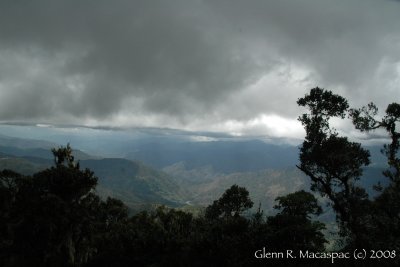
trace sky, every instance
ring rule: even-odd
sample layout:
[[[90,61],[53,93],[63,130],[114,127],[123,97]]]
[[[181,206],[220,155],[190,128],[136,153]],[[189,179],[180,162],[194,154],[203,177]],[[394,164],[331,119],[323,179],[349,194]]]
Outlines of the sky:
[[[36,1],[0,0],[0,122],[27,122],[45,124],[69,124],[87,126],[122,127],[156,127],[195,131],[222,132],[237,136],[258,135],[285,138],[299,138],[305,134],[297,117],[306,111],[296,105],[296,100],[317,86],[330,90],[347,98],[351,106],[360,107],[372,101],[383,111],[388,104],[400,101],[400,1],[390,0],[245,0],[171,0],[167,1],[101,0],[40,0]],[[348,132],[353,132],[346,123],[337,123]]]

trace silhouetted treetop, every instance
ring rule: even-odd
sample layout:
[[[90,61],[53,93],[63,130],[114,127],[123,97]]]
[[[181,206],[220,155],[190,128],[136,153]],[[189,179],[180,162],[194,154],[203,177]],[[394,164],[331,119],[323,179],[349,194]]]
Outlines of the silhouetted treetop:
[[[308,192],[301,190],[284,196],[278,197],[274,200],[279,203],[273,208],[281,210],[280,214],[285,214],[295,216],[301,216],[305,217],[310,218],[311,215],[320,215],[323,209],[319,205],[317,200],[314,195]]]
[[[398,156],[400,135],[396,125],[400,120],[400,105],[396,103],[389,104],[383,117],[378,118],[378,109],[375,104],[371,103],[364,107],[357,109],[349,109],[346,99],[329,91],[317,87],[312,89],[304,98],[300,98],[297,103],[308,108],[308,112],[299,117],[306,131],[306,136],[300,151],[300,163],[297,167],[311,178],[311,189],[328,197],[336,214],[341,231],[347,246],[352,247],[364,246],[365,248],[400,247],[399,227],[400,201],[400,160]],[[387,132],[391,140],[390,144],[384,145],[383,152],[387,156],[389,168],[382,174],[390,179],[390,183],[384,188],[380,185],[376,187],[381,193],[373,199],[369,198],[365,189],[355,182],[363,177],[363,167],[370,165],[370,153],[357,142],[350,142],[347,137],[339,135],[335,130],[330,128],[330,117],[337,117],[343,119],[347,113],[351,119],[356,129],[366,132],[381,128]]]
[[[253,203],[249,197],[249,193],[246,188],[239,186],[235,184],[225,191],[222,196],[206,209],[206,217],[210,218],[225,217],[225,218],[232,217],[237,217],[243,212],[248,209],[250,209],[253,205]]]
[[[319,116],[332,117],[339,116],[344,118],[344,113],[349,107],[346,99],[338,95],[336,95],[329,91],[317,87],[310,90],[310,93],[305,95],[305,97],[298,99],[297,104],[300,106],[308,107],[310,111],[312,116]]]

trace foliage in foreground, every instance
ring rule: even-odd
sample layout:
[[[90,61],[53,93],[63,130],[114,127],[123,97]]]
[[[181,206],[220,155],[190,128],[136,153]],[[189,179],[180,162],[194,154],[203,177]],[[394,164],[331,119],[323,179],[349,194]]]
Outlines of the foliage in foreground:
[[[300,151],[300,164],[298,168],[311,178],[311,189],[328,198],[332,207],[336,214],[336,219],[340,227],[341,235],[345,241],[344,248],[348,250],[360,248],[368,250],[388,250],[399,254],[400,248],[400,170],[399,147],[400,133],[397,125],[400,121],[400,105],[396,103],[389,104],[383,117],[378,117],[378,108],[372,103],[359,109],[350,109],[346,99],[329,91],[317,87],[313,89],[304,97],[299,99],[297,103],[301,106],[307,107],[309,111],[298,118],[306,129],[306,136]],[[350,141],[347,137],[339,135],[337,131],[330,126],[330,118],[338,118],[343,119],[347,116],[351,119],[356,129],[364,132],[368,132],[380,129],[387,133],[387,139],[391,142],[383,147],[382,152],[387,158],[387,170],[382,173],[386,178],[387,186],[376,185],[377,196],[373,198],[369,197],[365,189],[361,187],[357,181],[362,179],[363,169],[370,164],[370,152],[363,148],[360,143]],[[400,263],[398,254],[391,264]]]
[[[277,199],[278,215],[265,219],[261,210],[253,216],[247,217],[243,215],[253,204],[246,189],[235,185],[228,189],[222,196],[206,209],[205,214],[195,217],[189,213],[164,207],[160,207],[151,212],[144,211],[132,216],[128,215],[127,207],[120,200],[109,198],[103,202],[94,192],[98,180],[89,169],[81,170],[72,157],[71,148],[67,146],[52,151],[55,157],[55,166],[30,176],[23,176],[17,173],[5,170],[0,173],[1,222],[0,265],[5,266],[202,266],[208,265],[219,266],[243,266],[258,264],[253,254],[256,250],[268,245],[270,249],[283,249],[289,244],[295,248],[322,250],[326,241],[321,232],[324,228],[323,224],[310,221],[310,215],[319,213],[320,208],[312,194],[301,191]],[[292,236],[293,231],[298,236]]]
[[[326,225],[312,219],[321,213],[321,208],[313,194],[303,191],[298,191],[276,199],[277,215],[265,216],[259,207],[257,213],[250,216],[246,213],[253,205],[246,188],[233,185],[221,197],[206,208],[204,214],[197,216],[181,211],[162,207],[150,212],[146,211],[130,216],[126,207],[120,200],[109,198],[104,201],[95,194],[97,179],[89,169],[82,170],[74,160],[71,148],[68,146],[53,150],[55,166],[28,177],[8,170],[0,171],[0,265],[8,267],[17,266],[224,266],[285,265],[332,265],[330,260],[307,260],[257,259],[254,252],[265,248],[271,252],[297,251],[324,252],[326,240],[323,234]],[[298,104],[308,108],[309,112],[299,117],[306,131],[306,136],[300,151],[300,163],[298,168],[310,177],[312,190],[327,198],[335,213],[344,245],[340,249],[345,252],[360,248],[400,252],[400,160],[398,156],[400,135],[395,124],[400,121],[400,105],[395,103],[389,105],[382,119],[376,119],[378,110],[372,103],[360,109],[350,109],[346,99],[329,91],[314,87],[305,97],[298,100]],[[348,115],[357,129],[367,132],[383,128],[388,134],[391,142],[383,147],[383,153],[387,156],[388,168],[382,175],[388,179],[387,187],[376,184],[377,196],[371,199],[357,181],[362,178],[363,168],[370,164],[370,153],[359,144],[339,135],[329,124],[331,117],[344,118]],[[368,261],[362,261],[363,266],[392,265],[399,262],[400,254],[393,259]],[[358,266],[360,261],[341,260],[340,265],[351,265]]]

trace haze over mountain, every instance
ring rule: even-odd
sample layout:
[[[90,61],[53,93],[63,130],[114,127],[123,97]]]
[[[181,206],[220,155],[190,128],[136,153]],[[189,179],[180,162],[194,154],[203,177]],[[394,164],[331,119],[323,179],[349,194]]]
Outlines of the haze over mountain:
[[[400,74],[400,0],[170,0],[166,1],[136,0],[46,0],[34,1],[0,0],[0,192],[0,266],[229,266],[251,266],[264,264],[254,252],[263,246],[274,252],[287,250],[325,253],[332,259],[320,259],[330,265],[334,255],[362,247],[366,251],[378,251],[376,262],[382,266],[400,264],[397,251],[400,247],[400,170],[399,166]],[[339,229],[342,235],[333,246],[325,246],[325,238]],[[322,266],[316,257],[300,263]],[[360,260],[340,259],[345,266]],[[295,265],[291,258],[289,263],[276,261],[279,266]],[[386,145],[386,159],[381,153],[382,144]]]
[[[83,160],[106,158],[140,161],[149,166],[192,181],[203,172],[208,178],[227,177],[238,172],[249,178],[266,170],[286,170],[294,167],[298,161],[298,147],[304,136],[304,130],[297,118],[305,111],[295,101],[317,85],[345,96],[352,107],[359,107],[373,101],[381,110],[400,95],[398,84],[400,73],[400,36],[400,1],[353,0],[340,2],[304,0],[296,1],[172,1],[167,3],[147,1],[75,1],[45,0],[38,2],[1,1],[0,8],[0,133],[14,138],[31,139],[29,143],[3,138],[0,150],[8,167],[14,164],[6,155],[13,154],[27,172],[31,163],[37,169],[51,159],[49,148],[70,143],[76,150],[76,158]],[[381,144],[387,139],[379,131],[373,134],[359,134],[348,120],[332,120],[332,125],[344,135],[371,145]],[[373,146],[374,168],[379,168],[385,162]],[[117,164],[132,164],[123,160]]]
[[[238,138],[215,134],[211,137],[204,134],[161,129],[140,129],[133,131],[91,129],[26,126],[9,126],[2,126],[4,131],[23,138],[0,136],[0,169],[8,168],[26,174],[32,174],[53,164],[53,158],[50,149],[70,142],[74,150],[74,155],[83,168],[91,168],[99,178],[98,192],[104,196],[112,196],[121,199],[133,210],[138,210],[158,204],[162,204],[174,207],[193,205],[207,206],[227,188],[234,184],[247,187],[255,203],[261,203],[265,211],[271,211],[274,198],[301,189],[309,190],[309,179],[295,167],[298,161],[298,146],[285,143],[279,140],[273,144],[261,140]],[[380,146],[370,147],[374,165],[366,169],[363,185],[373,194],[372,186],[379,180],[381,170],[385,163],[384,158],[379,152]],[[97,147],[95,156],[86,151],[92,151],[95,143]],[[108,149],[104,155],[100,152]],[[40,139],[29,139],[33,137]]]

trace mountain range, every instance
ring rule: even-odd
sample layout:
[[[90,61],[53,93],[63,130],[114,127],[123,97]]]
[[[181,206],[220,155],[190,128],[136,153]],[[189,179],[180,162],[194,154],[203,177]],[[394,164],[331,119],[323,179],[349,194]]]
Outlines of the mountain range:
[[[184,138],[180,139],[169,137],[161,139],[159,134],[156,138],[128,139],[117,142],[118,149],[113,150],[125,156],[119,157],[109,157],[99,154],[93,155],[87,153],[88,147],[83,146],[84,150],[73,145],[75,159],[79,160],[81,168],[90,168],[99,179],[97,190],[102,197],[111,196],[121,199],[134,211],[150,208],[155,205],[161,204],[173,207],[190,208],[207,206],[233,184],[237,184],[248,189],[256,207],[260,204],[266,212],[273,212],[274,199],[279,196],[302,189],[309,190],[309,179],[296,168],[298,157],[298,146],[283,144],[273,144],[258,140],[217,140],[205,142],[192,141]],[[61,145],[51,141],[26,138],[19,138],[0,135],[0,169],[11,169],[24,174],[31,174],[53,165],[53,157],[50,149]],[[369,192],[373,195],[372,187],[381,177],[380,173],[384,164],[384,158],[380,156],[378,147],[370,147],[376,162],[374,166],[366,168],[365,175],[366,179],[361,180],[362,185],[367,187]],[[112,147],[109,142],[105,147]],[[123,150],[122,143],[126,143]]]

